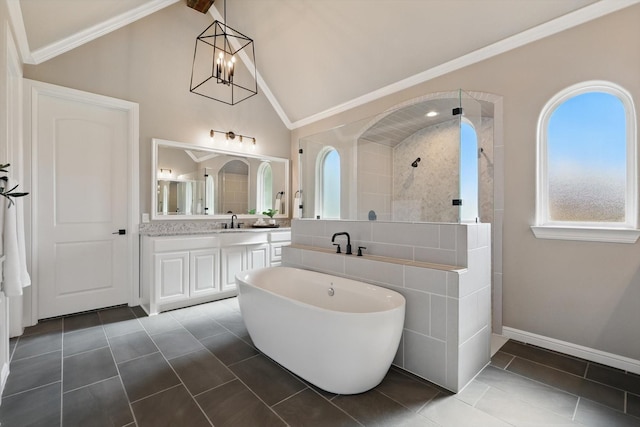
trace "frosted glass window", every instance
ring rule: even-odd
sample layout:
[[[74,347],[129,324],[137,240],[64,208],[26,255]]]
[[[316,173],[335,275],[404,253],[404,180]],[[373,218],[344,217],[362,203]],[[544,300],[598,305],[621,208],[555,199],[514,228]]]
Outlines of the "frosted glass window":
[[[331,147],[326,147],[318,154],[316,165],[316,215],[320,215],[321,218],[340,219],[340,177],[341,173],[340,168],[340,156],[337,150]]]
[[[555,96],[544,109],[539,124],[538,200],[537,221],[539,225],[552,225],[630,228],[636,228],[637,197],[636,172],[635,112],[631,98],[625,90],[616,85],[606,82],[587,82],[569,88]]]
[[[476,131],[470,123],[463,121],[460,126],[460,196],[462,200],[460,215],[462,222],[475,222],[478,217],[478,144]]]
[[[258,195],[258,213],[274,208],[272,199],[273,195],[272,186],[273,188],[272,170],[271,165],[265,162],[261,164],[258,170],[258,187],[257,191]]]

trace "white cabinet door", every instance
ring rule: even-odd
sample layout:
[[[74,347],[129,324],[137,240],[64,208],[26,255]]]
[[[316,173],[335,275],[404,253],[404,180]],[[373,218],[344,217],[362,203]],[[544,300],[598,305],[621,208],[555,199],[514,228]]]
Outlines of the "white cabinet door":
[[[271,243],[270,245],[271,249],[270,254],[270,266],[280,266],[282,259],[282,247],[290,245],[290,242],[280,242],[278,243]]]
[[[220,272],[219,249],[207,249],[194,251],[190,251],[189,255],[190,261],[190,297],[202,296],[218,292],[220,291],[220,279],[219,281]]]
[[[155,255],[155,275],[158,299],[159,303],[181,300],[189,298],[189,252],[169,252]]]
[[[269,244],[261,244],[259,245],[255,245],[247,246],[247,262],[246,269],[252,269],[261,268],[269,266],[269,253],[270,251]]]
[[[235,277],[236,273],[240,272],[246,269],[247,261],[247,252],[246,247],[242,245],[232,246],[221,248],[221,261],[222,265],[221,269],[222,275],[222,291],[236,289]]]

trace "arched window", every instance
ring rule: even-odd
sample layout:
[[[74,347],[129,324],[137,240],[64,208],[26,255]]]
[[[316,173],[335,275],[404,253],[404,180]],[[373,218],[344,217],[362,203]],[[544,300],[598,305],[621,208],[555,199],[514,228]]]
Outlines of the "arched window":
[[[269,162],[262,162],[258,168],[257,173],[257,212],[260,213],[273,208],[273,187],[272,168]]]
[[[327,146],[322,149],[318,155],[316,163],[316,214],[325,219],[340,219],[340,156],[337,150],[333,147]]]
[[[532,228],[537,237],[562,239],[625,242],[634,242],[637,238],[637,211],[636,116],[632,98],[626,90],[612,83],[599,81],[589,81],[572,86],[560,92],[549,101],[542,111],[538,126],[537,191],[536,225]]]
[[[460,197],[463,201],[460,212],[460,218],[462,222],[475,222],[478,218],[478,189],[479,185],[478,174],[478,145],[477,134],[472,124],[466,120],[463,120],[460,125]]]

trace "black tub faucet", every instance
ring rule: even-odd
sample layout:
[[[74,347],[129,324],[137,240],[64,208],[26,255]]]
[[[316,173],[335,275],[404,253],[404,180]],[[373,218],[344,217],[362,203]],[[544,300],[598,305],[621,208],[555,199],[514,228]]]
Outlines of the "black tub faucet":
[[[347,243],[345,255],[351,255],[352,253],[351,245],[350,240],[350,235],[346,232],[340,232],[338,233],[334,233],[331,240],[332,244],[335,240],[336,236],[345,235],[347,238]]]

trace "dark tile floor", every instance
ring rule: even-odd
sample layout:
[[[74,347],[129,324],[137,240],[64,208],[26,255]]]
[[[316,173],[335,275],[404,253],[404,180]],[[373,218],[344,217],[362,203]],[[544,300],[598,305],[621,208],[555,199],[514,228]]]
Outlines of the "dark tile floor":
[[[2,427],[31,426],[191,426],[444,426],[640,426],[640,376],[515,342],[510,341],[493,357],[492,361],[464,391],[456,395],[395,368],[391,369],[382,383],[370,392],[351,396],[334,395],[315,388],[290,373],[257,351],[252,345],[242,321],[235,298],[148,317],[138,308],[122,307],[42,322],[11,342],[11,372],[0,404],[0,423]]]

